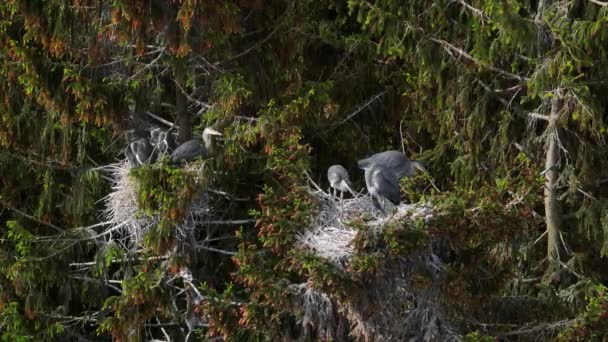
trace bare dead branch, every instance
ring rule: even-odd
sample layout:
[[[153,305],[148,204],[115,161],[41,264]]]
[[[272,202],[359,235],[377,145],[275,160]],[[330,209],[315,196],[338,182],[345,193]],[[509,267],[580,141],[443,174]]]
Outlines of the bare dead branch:
[[[381,97],[387,92],[383,91],[373,96],[367,101],[363,104],[359,106],[356,110],[348,115],[342,120],[336,123],[331,125],[330,128],[326,129],[323,133],[326,133],[342,125],[369,106],[375,101]]]
[[[160,122],[170,127],[173,127],[178,128],[176,124],[162,118],[148,111],[144,111],[143,113]]]
[[[608,2],[605,2],[597,0],[588,0],[592,3],[596,4],[600,6],[608,6]]]
[[[233,256],[236,255],[236,252],[232,251],[228,251],[211,247],[210,246],[202,245],[197,245],[196,248],[198,250],[205,250],[218,253],[221,254]]]

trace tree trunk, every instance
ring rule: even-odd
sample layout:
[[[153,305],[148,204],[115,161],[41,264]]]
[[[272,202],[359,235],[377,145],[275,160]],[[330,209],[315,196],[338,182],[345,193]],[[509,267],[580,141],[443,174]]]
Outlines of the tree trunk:
[[[557,169],[557,164],[559,160],[559,140],[557,126],[557,122],[563,103],[561,93],[558,89],[551,101],[551,111],[546,132],[547,132],[545,169],[544,203],[545,207],[545,218],[547,229],[548,244],[547,247],[547,255],[550,260],[556,260],[560,258],[561,248],[560,236],[561,226],[561,216],[556,187],[559,176]]]
[[[176,123],[178,127],[178,143],[181,144],[191,139],[192,135],[192,124],[190,116],[187,110],[187,98],[183,92],[185,88],[185,75],[184,60],[180,58],[177,62],[175,69],[176,95]]]

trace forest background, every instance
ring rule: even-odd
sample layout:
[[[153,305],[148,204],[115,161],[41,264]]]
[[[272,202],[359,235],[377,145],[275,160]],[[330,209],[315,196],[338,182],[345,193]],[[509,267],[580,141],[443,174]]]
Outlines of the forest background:
[[[0,3],[0,329],[3,341],[174,340],[471,340],[604,340],[608,335],[608,300],[606,296],[608,240],[608,132],[608,2],[597,0],[347,0],[240,0],[218,1],[198,0],[28,1],[10,0]],[[377,234],[370,234],[365,218],[355,222],[354,254],[343,268],[297,246],[298,237],[307,232],[320,207],[311,180],[326,188],[325,169],[336,162],[347,167],[358,190],[365,186],[356,160],[392,148],[425,162],[430,174],[402,181],[405,203],[432,202],[432,219],[395,221]],[[200,162],[195,176],[163,161],[130,170],[140,214],[159,219],[135,241],[106,220],[107,196],[115,190],[109,166],[124,158],[125,132],[149,123],[176,123],[180,142],[197,135],[208,125],[224,132],[214,157]],[[184,235],[180,228],[194,199],[205,197],[210,218]],[[442,260],[438,275],[407,266],[416,257]],[[381,311],[386,296],[406,289],[392,312]]]

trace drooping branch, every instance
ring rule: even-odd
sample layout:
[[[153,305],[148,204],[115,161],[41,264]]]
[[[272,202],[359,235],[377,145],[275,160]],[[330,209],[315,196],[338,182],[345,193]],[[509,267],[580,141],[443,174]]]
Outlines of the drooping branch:
[[[487,15],[481,10],[469,4],[464,0],[453,0],[450,2],[456,3],[462,6],[462,7],[483,20],[487,20],[489,19]]]

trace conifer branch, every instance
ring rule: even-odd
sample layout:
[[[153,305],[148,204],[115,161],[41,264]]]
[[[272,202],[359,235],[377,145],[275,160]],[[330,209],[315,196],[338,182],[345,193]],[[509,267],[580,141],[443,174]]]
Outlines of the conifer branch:
[[[20,210],[13,207],[7,204],[3,201],[0,201],[0,205],[7,209],[8,209],[30,220],[40,224],[51,228],[61,233],[65,233],[65,229],[59,227],[51,223],[43,221]]]
[[[476,8],[469,4],[464,0],[452,0],[451,2],[459,4],[472,13],[483,20],[489,20],[488,16],[483,13],[483,11],[477,8]]]
[[[563,320],[553,323],[547,323],[539,324],[533,327],[520,329],[501,334],[499,334],[500,337],[535,334],[539,333],[543,331],[559,329],[572,325],[576,321],[572,320]]]
[[[514,79],[522,83],[528,80],[528,78],[514,74],[510,72],[504,70],[485,63],[475,58],[465,51],[459,48],[444,40],[430,37],[430,40],[441,45],[452,57],[455,52],[458,56],[455,57],[463,57],[473,63],[480,66],[492,71],[496,72],[508,78]]]

